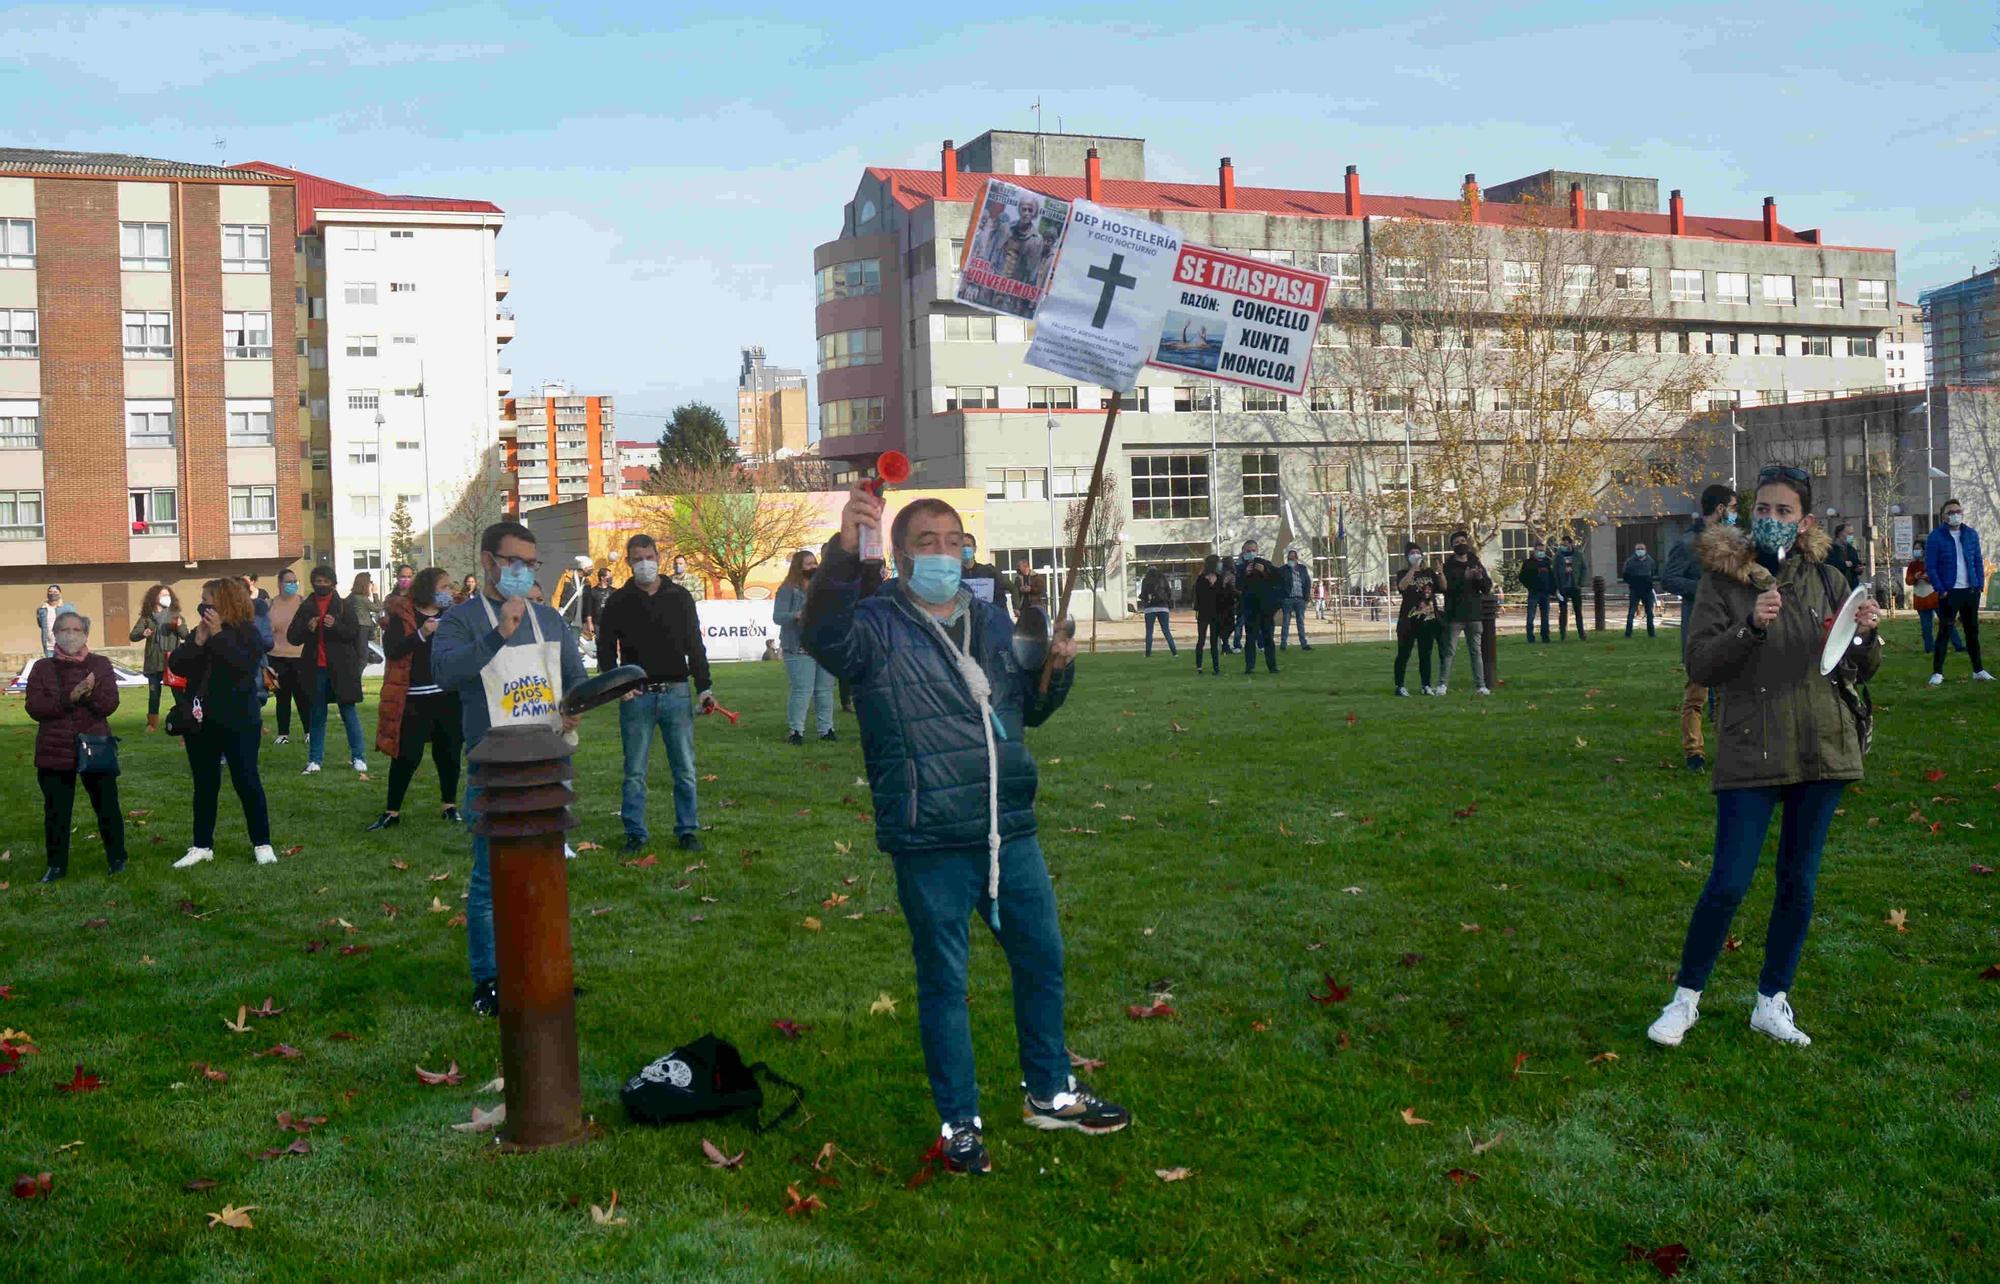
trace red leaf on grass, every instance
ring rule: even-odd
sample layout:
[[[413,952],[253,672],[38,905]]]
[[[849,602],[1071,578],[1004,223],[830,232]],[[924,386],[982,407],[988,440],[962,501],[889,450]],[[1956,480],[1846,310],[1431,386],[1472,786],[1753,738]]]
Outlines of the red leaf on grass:
[[[229,1081],[229,1076],[227,1072],[215,1068],[205,1062],[195,1062],[192,1067],[206,1080],[219,1083],[225,1083]]]
[[[1481,1180],[1480,1174],[1459,1168],[1453,1168],[1445,1175],[1456,1185],[1464,1185]]]
[[[1478,805],[1475,801],[1462,808],[1453,809],[1453,817],[1458,820],[1470,819],[1476,814]]]
[[[1103,1060],[1080,1055],[1066,1048],[1065,1050],[1072,1068],[1088,1074],[1104,1067],[1107,1062]]]
[[[285,1008],[274,1007],[272,997],[267,995],[261,1007],[248,1009],[248,1014],[255,1017],[266,1018],[278,1015],[285,1011]]]
[[[12,984],[0,984],[0,1000],[12,1000],[18,997],[15,992]]]
[[[446,1072],[430,1072],[419,1066],[414,1067],[417,1077],[425,1084],[434,1086],[442,1084],[455,1086],[462,1082],[463,1077],[454,1059]]]
[[[741,1167],[748,1152],[740,1152],[733,1156],[728,1155],[704,1137],[701,1142],[703,1152],[711,1167],[723,1169],[736,1169]]]
[[[802,1196],[795,1186],[787,1185],[786,1194],[790,1202],[785,1211],[790,1217],[808,1216],[817,1211],[823,1210],[826,1206],[817,1195],[808,1195]]]
[[[1518,1051],[1514,1054],[1510,1077],[1518,1078],[1524,1065],[1530,1060],[1532,1054]]]
[[[626,867],[642,869],[655,867],[660,863],[656,854],[650,854],[621,863]]]
[[[1994,964],[1983,971],[1980,975],[1979,979],[1991,981],[2000,980],[2000,964]]]
[[[1400,963],[1406,968],[1413,968],[1418,964],[1425,960],[1426,955],[1416,952],[1407,952],[1401,956]]]
[[[95,1073],[86,1073],[84,1066],[79,1062],[75,1067],[73,1078],[68,1082],[55,1085],[56,1092],[75,1094],[96,1091],[102,1086],[100,1078]]]
[[[267,1149],[258,1154],[259,1161],[266,1161],[290,1155],[302,1156],[312,1154],[311,1143],[305,1137],[300,1137],[287,1146]]]
[[[282,1111],[275,1114],[276,1123],[280,1130],[293,1131],[302,1134],[308,1134],[313,1127],[327,1122],[327,1116],[294,1116],[288,1111]]]
[[[364,943],[355,943],[341,946],[337,952],[343,956],[355,956],[372,951],[372,946]]]
[[[1689,1252],[1684,1244],[1675,1243],[1648,1250],[1640,1245],[1627,1243],[1626,1248],[1626,1262],[1649,1261],[1663,1278],[1672,1278],[1678,1275],[1689,1259]]]
[[[1175,1009],[1161,1000],[1150,1006],[1128,1005],[1126,1011],[1128,1018],[1139,1020],[1170,1018],[1178,1015]]]
[[[787,1038],[793,1040],[799,1039],[803,1033],[812,1029],[811,1025],[800,1025],[789,1019],[779,1019],[771,1022],[771,1026]]]
[[[322,939],[309,939],[305,944],[304,951],[309,954],[321,952],[326,946],[328,942]]]
[[[294,1046],[284,1043],[279,1043],[268,1049],[253,1053],[253,1057],[271,1057],[279,1059],[298,1059],[304,1054]]]
[[[1731,935],[1727,935],[1723,947],[1726,952],[1735,952],[1740,950],[1742,946],[1742,940]]]
[[[330,1033],[326,1036],[331,1040],[344,1041],[358,1041],[358,1036],[346,1031],[335,1031]]]
[[[22,1174],[16,1177],[12,1185],[12,1193],[15,1198],[23,1200],[45,1197],[50,1193],[52,1186],[52,1176],[48,1171],[35,1174]]]
[[[1970,865],[1970,872],[1977,876],[1983,876],[1992,874],[1996,871],[1991,867],[1976,862]]]
[[[447,926],[456,927],[461,927],[466,925],[467,921],[465,913],[460,913],[447,920]]]
[[[1352,992],[1352,986],[1344,987],[1339,986],[1331,974],[1323,974],[1324,983],[1327,987],[1327,994],[1318,994],[1309,990],[1307,997],[1312,1001],[1323,1006],[1345,1002]]]
[[[1942,769],[1933,768],[1925,771],[1925,781],[1932,783],[1937,783],[1947,779],[1947,773]]]

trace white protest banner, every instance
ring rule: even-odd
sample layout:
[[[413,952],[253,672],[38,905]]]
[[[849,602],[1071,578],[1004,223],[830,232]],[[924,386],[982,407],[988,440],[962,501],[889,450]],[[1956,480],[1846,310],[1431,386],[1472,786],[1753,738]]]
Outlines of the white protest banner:
[[[967,238],[956,296],[957,301],[980,309],[1031,319],[1047,288],[1069,216],[1069,203],[996,179],[986,181],[972,235]]]
[[[1894,556],[1900,561],[1906,562],[1916,557],[1914,534],[1914,519],[1912,515],[1897,515],[1892,517],[1892,540],[1894,548]]]
[[[1035,315],[1036,335],[1025,358],[1030,365],[1125,393],[1134,389],[1137,373],[1154,351],[1171,290],[1174,264],[1181,246],[1179,233],[1165,226],[1134,218],[1086,200],[1071,205],[1069,227],[1063,236],[1052,279]]]
[[[1170,295],[1150,364],[1156,367],[1193,372],[1246,386],[1298,395],[1305,392],[1311,353],[1330,283],[1329,277],[1189,243],[1182,246],[1175,264]]]
[[[713,662],[759,660],[766,654],[768,641],[778,639],[778,630],[774,623],[774,602],[770,600],[745,600],[705,599],[695,603],[706,655]]]

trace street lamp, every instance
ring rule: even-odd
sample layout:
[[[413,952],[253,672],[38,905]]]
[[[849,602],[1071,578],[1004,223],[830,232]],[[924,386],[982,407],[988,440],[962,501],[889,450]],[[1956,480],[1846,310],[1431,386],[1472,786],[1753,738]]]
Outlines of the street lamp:
[[[1742,435],[1747,431],[1737,421],[1734,409],[1732,408],[1730,418],[1731,435],[1730,439],[1731,469],[1730,473],[1732,493],[1739,489],[1738,471],[1738,457],[1737,436]]]
[[[374,419],[377,432],[376,446],[377,464],[378,552],[378,556],[386,560],[388,556],[387,507],[385,502],[383,464],[383,432],[386,421],[385,416],[380,408],[378,391],[378,406]]]
[[[1406,541],[1414,544],[1413,507],[1413,462],[1412,429],[1407,415],[1401,423],[1405,440],[1405,475]]]

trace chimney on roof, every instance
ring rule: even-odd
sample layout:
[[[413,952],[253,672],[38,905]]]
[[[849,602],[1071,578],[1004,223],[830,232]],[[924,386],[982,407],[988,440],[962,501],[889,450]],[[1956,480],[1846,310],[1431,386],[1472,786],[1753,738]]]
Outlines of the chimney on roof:
[[[1231,158],[1223,157],[1219,165],[1219,187],[1220,205],[1222,209],[1229,210],[1237,208],[1235,176]]]
[[[1102,200],[1101,177],[1101,162],[1097,147],[1092,147],[1087,150],[1085,162],[1086,199],[1096,202]]]
[[[1581,182],[1571,182],[1569,192],[1570,209],[1572,228],[1580,230],[1585,229],[1587,222],[1585,195]]]
[[[1471,221],[1475,223],[1479,221],[1481,199],[1481,191],[1475,173],[1468,173],[1464,176],[1461,192],[1462,201],[1469,209]]]
[[[1686,223],[1682,193],[1679,189],[1673,189],[1670,194],[1669,210],[1670,226],[1670,235],[1686,235]]]
[[[1361,213],[1361,190],[1357,166],[1351,164],[1345,167],[1344,184],[1346,203],[1346,213],[1351,217],[1358,217]]]
[[[1767,195],[1763,200],[1762,217],[1764,242],[1777,242],[1778,220],[1775,198]]]
[[[956,196],[957,153],[954,141],[949,139],[942,142],[940,165],[942,194],[945,199],[952,199]]]

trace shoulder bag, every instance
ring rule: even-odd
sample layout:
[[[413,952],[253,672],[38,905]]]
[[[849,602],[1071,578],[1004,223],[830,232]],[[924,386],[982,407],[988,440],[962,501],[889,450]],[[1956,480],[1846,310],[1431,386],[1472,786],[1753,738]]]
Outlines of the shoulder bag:
[[[96,775],[114,777],[120,774],[117,750],[118,738],[108,734],[77,733],[75,747],[78,773],[84,775]]]

